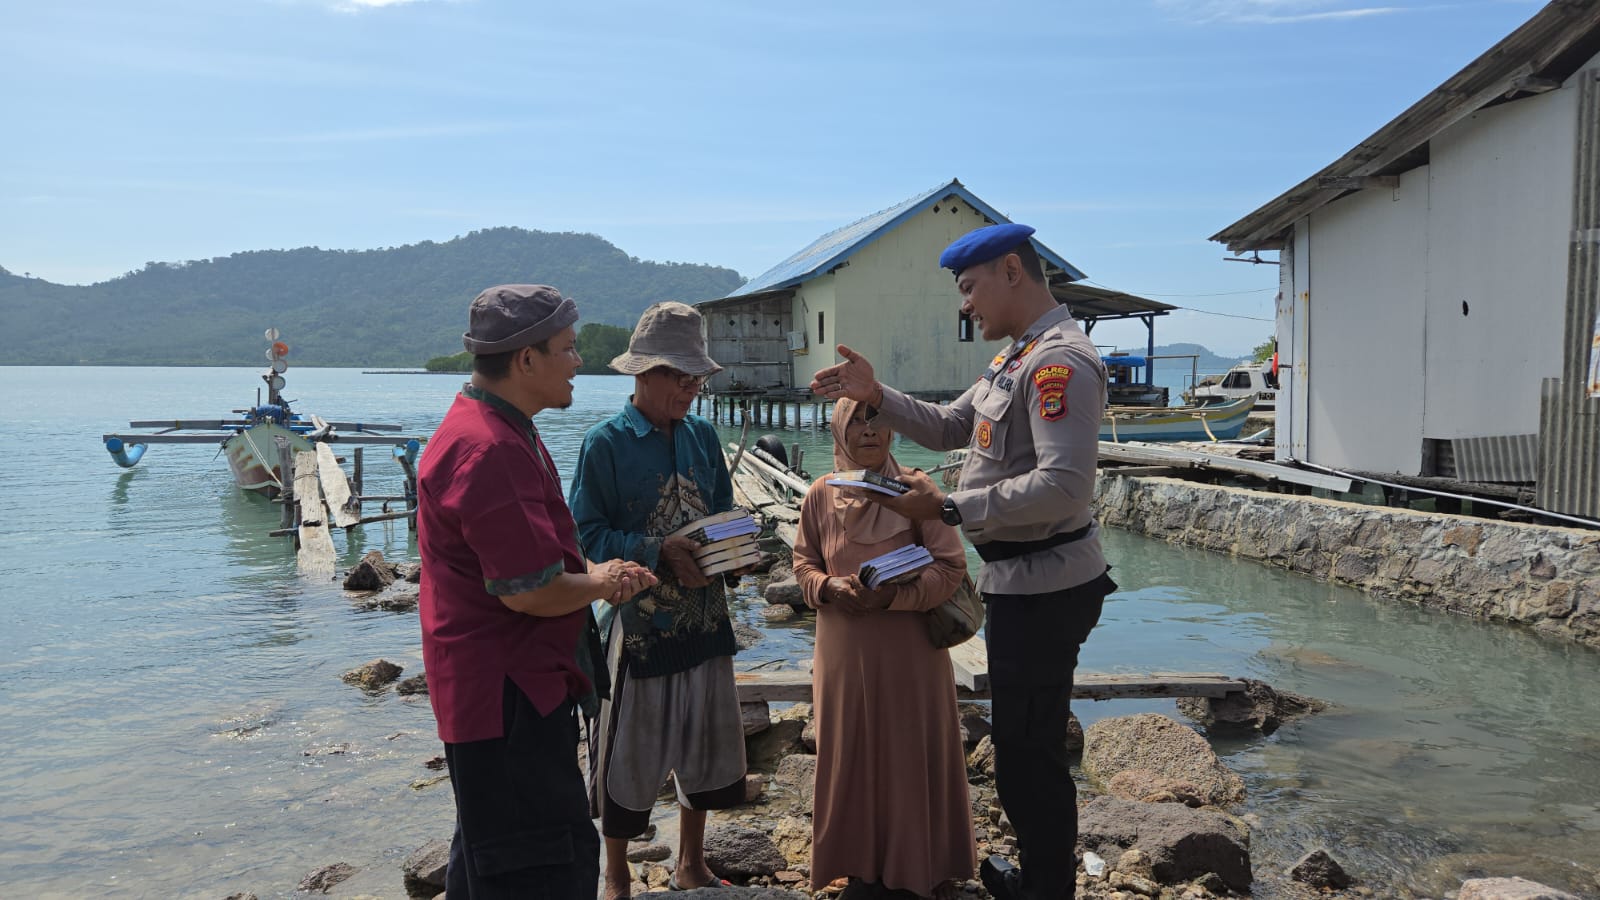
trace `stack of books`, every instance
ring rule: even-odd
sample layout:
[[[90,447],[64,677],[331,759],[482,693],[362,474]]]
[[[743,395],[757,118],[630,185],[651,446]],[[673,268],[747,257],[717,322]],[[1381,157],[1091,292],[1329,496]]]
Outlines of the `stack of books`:
[[[761,527],[744,509],[735,509],[696,520],[671,533],[672,537],[686,537],[701,545],[693,554],[703,574],[709,576],[742,568],[757,562],[761,555],[757,542]]]
[[[836,472],[825,481],[828,485],[862,488],[893,496],[903,495],[910,490],[910,485],[887,477],[875,471],[862,469]]]
[[[859,580],[869,588],[875,589],[884,584],[905,583],[914,580],[916,571],[934,561],[932,555],[922,545],[910,544],[867,561],[862,566],[858,575]]]

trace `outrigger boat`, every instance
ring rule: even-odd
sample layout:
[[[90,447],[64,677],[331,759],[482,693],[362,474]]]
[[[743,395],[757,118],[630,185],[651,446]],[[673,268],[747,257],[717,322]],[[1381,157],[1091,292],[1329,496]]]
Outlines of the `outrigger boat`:
[[[1100,441],[1209,441],[1232,440],[1239,436],[1254,406],[1254,396],[1248,396],[1237,400],[1211,405],[1162,408],[1130,407],[1108,407],[1102,421],[1099,436]]]
[[[422,440],[393,434],[404,430],[401,425],[361,422],[326,421],[315,415],[307,417],[293,411],[289,401],[282,398],[289,347],[279,339],[276,328],[267,331],[269,370],[261,376],[267,387],[267,399],[262,403],[259,390],[255,406],[233,410],[234,418],[131,421],[129,428],[158,429],[149,433],[117,433],[103,435],[104,446],[118,465],[129,469],[138,463],[151,443],[218,445],[226,455],[237,484],[244,490],[274,497],[285,490],[283,461],[289,454],[312,451],[321,443],[389,445],[410,477]]]

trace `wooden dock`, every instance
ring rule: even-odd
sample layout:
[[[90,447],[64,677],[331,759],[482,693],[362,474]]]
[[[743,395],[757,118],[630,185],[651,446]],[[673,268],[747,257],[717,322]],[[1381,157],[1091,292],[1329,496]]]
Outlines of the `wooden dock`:
[[[405,518],[414,526],[417,502],[414,469],[403,455],[396,454],[407,475],[405,494],[393,496],[362,496],[363,448],[354,448],[354,476],[348,477],[330,446],[319,441],[313,451],[291,452],[287,446],[280,447],[280,467],[284,474],[285,489],[274,502],[283,504],[282,526],[270,536],[291,536],[295,539],[297,568],[302,575],[330,576],[336,568],[336,550],[330,528],[348,530],[367,524]],[[373,516],[362,516],[362,501],[382,502],[384,512]],[[403,503],[402,511],[389,512],[389,503]]]
[[[1243,692],[1247,686],[1243,681],[1215,673],[1163,673],[1129,674],[1077,673],[1071,694],[1074,699],[1105,700],[1192,697],[1222,698],[1231,693]],[[805,669],[736,672],[736,683],[741,702],[812,702],[812,678],[807,660]],[[964,700],[989,699],[991,695],[983,642],[975,638],[951,650],[958,698]],[[981,669],[975,668],[979,659],[983,660]]]

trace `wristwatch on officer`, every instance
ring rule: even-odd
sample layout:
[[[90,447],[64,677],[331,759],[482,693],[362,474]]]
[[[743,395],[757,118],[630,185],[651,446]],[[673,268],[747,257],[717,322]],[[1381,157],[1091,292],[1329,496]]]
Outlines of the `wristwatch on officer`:
[[[952,496],[947,495],[944,500],[940,512],[940,519],[946,524],[952,526],[959,526],[962,521],[961,513]]]

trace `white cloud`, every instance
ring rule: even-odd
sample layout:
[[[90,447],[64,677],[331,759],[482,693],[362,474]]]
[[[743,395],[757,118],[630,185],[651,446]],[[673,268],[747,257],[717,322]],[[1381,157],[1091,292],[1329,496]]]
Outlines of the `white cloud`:
[[[1415,7],[1393,6],[1348,6],[1333,0],[1156,0],[1157,5],[1171,16],[1196,24],[1283,24],[1363,18],[1414,11]]]

